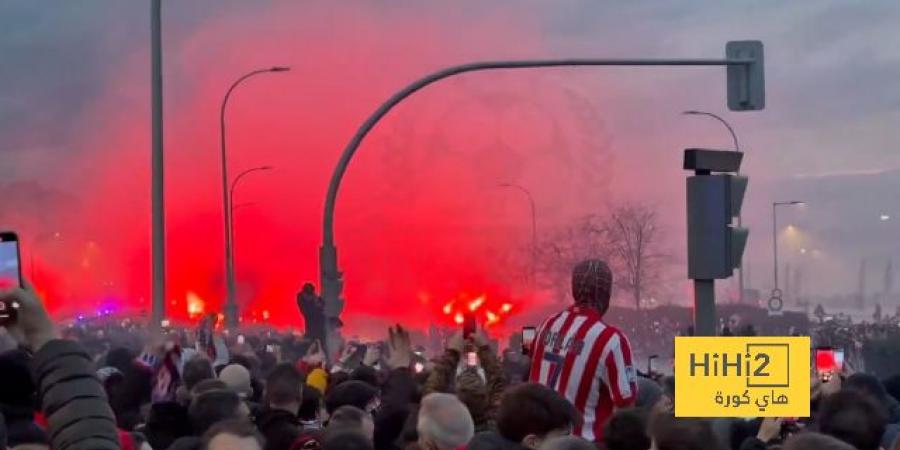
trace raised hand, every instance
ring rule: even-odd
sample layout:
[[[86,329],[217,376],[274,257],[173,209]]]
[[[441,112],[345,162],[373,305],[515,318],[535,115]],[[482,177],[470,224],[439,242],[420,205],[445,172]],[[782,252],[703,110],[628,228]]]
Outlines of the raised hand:
[[[381,358],[381,347],[377,344],[370,344],[366,345],[366,349],[365,354],[363,360],[363,364],[370,367],[374,366],[378,363]]]
[[[344,363],[348,362],[352,358],[356,352],[357,344],[353,342],[349,342],[345,347],[339,360]]]
[[[53,322],[48,315],[41,302],[28,285],[24,289],[20,288],[7,289],[0,292],[0,297],[7,305],[18,305],[17,321],[6,325],[7,332],[20,344],[25,346],[35,353],[51,340],[58,339],[59,335]]]
[[[486,347],[490,346],[490,339],[482,325],[478,324],[475,329],[475,331],[470,338],[475,346],[478,348]]]
[[[783,418],[771,417],[765,417],[762,422],[756,437],[761,441],[767,443],[779,436],[781,429]]]
[[[461,354],[464,352],[465,346],[465,341],[462,330],[459,330],[451,336],[447,342],[447,350],[453,350]]]
[[[325,354],[322,348],[322,346],[319,340],[316,340],[307,350],[306,355],[302,358],[303,362],[311,366],[321,365],[325,360]]]
[[[388,360],[388,364],[391,369],[408,368],[411,366],[413,353],[410,338],[408,333],[403,327],[398,324],[395,328],[389,328],[389,338],[388,342],[390,351],[390,356]]]

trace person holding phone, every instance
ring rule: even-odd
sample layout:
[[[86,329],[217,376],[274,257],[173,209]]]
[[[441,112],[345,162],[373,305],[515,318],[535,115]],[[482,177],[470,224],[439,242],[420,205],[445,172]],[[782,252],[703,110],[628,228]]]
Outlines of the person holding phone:
[[[606,262],[599,260],[588,260],[580,263],[574,268],[572,276],[572,294],[576,304],[547,319],[539,330],[533,351],[529,381],[542,384],[555,390],[569,400],[583,416],[583,422],[574,428],[573,434],[590,441],[601,441],[604,426],[616,409],[631,406],[637,399],[637,380],[629,342],[621,331],[602,320],[609,306],[613,281],[612,273]]]
[[[38,298],[27,284],[20,278],[21,286],[0,289],[0,302],[8,305],[17,304],[15,320],[8,320],[1,326],[18,344],[35,353],[30,364],[37,383],[37,397],[41,403],[41,411],[46,415],[49,426],[48,433],[51,438],[49,448],[71,450],[116,450],[120,448],[116,421],[107,399],[104,387],[96,377],[94,363],[81,345],[73,341],[62,340],[54,324]]]
[[[4,290],[24,287],[21,274],[21,261],[18,236],[12,232],[0,232],[0,289]],[[0,299],[0,326],[15,322],[18,310],[20,306],[17,301]]]
[[[471,413],[477,432],[488,430],[493,425],[497,408],[507,384],[498,358],[491,347],[489,338],[483,329],[476,325],[469,338],[465,338],[466,333],[465,326],[449,339],[443,356],[437,359],[424,388],[423,395],[440,392],[454,392],[467,407]]]

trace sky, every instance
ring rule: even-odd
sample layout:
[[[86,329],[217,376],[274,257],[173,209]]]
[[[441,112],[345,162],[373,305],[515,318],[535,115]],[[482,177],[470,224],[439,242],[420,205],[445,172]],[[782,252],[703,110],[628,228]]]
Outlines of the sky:
[[[729,148],[728,131],[710,119],[680,115],[689,108],[719,113],[733,125],[746,156],[742,171],[751,178],[743,222],[752,230],[746,259],[749,287],[771,289],[771,202],[804,199],[806,207],[780,211],[780,238],[784,262],[803,269],[804,291],[820,295],[857,291],[861,260],[868,260],[872,290],[878,290],[886,262],[898,254],[900,154],[894,147],[900,115],[900,48],[896,44],[900,5],[892,1],[632,1],[567,0],[429,1],[397,0],[303,1],[163,0],[167,256],[171,315],[183,314],[188,293],[201,297],[215,310],[224,293],[218,114],[224,90],[240,75],[261,67],[291,65],[291,72],[257,76],[236,90],[227,110],[230,174],[266,164],[274,169],[245,177],[236,193],[235,232],[239,298],[247,314],[269,311],[280,325],[299,324],[293,297],[304,281],[316,280],[324,191],[341,150],[363,119],[394,91],[432,70],[473,60],[557,57],[720,58],[727,40],[759,39],[765,44],[767,106],[762,112],[727,111],[723,68],[583,68],[468,74],[427,88],[399,106],[368,137],[348,170],[337,204],[336,239],[345,276],[350,323],[436,315],[447,299],[469,295],[511,300],[521,309],[555,308],[564,300],[528,293],[510,279],[509,267],[530,238],[528,203],[519,193],[496,187],[507,181],[529,187],[536,201],[539,235],[621,202],[642,202],[658,208],[674,259],[669,291],[684,293],[684,175],[681,150],[691,147]],[[57,315],[126,304],[138,309],[149,306],[149,211],[150,111],[149,2],[105,0],[23,2],[0,0],[0,161],[0,224],[21,234],[24,268]]]

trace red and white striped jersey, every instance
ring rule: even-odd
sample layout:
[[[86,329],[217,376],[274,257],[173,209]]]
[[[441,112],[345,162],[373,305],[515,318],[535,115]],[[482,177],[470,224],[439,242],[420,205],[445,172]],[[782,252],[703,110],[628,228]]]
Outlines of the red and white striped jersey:
[[[570,401],[583,416],[583,423],[573,430],[573,434],[590,441],[598,441],[602,439],[604,425],[611,417],[615,408],[627,407],[636,400],[637,392],[636,374],[633,366],[630,345],[626,338],[618,329],[603,322],[600,314],[595,310],[574,306],[550,318],[542,325],[535,341],[529,381],[545,385],[557,391]]]

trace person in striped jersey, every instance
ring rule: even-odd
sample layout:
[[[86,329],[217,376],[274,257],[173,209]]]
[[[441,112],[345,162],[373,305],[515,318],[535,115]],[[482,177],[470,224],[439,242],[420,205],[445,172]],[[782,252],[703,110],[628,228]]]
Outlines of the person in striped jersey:
[[[613,280],[611,270],[605,262],[600,260],[588,260],[577,264],[572,273],[572,290],[574,305],[552,316],[541,325],[535,342],[529,379],[554,389],[572,403],[582,416],[584,421],[573,429],[573,434],[590,441],[602,441],[603,427],[617,409],[631,406],[637,398],[637,383],[629,342],[621,331],[601,320],[609,306]]]

